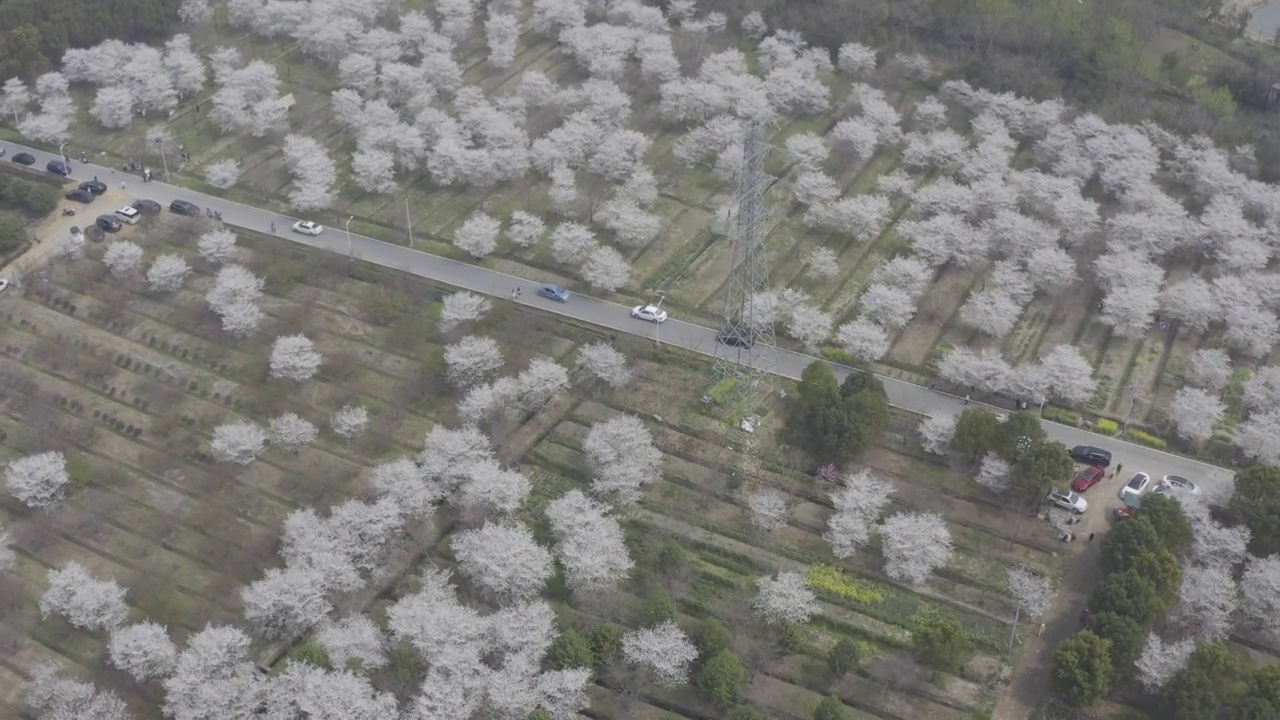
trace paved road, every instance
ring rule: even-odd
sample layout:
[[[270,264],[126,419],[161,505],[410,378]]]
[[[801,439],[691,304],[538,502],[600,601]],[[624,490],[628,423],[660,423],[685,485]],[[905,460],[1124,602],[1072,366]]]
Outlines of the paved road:
[[[334,252],[490,296],[509,299],[516,288],[522,292],[517,302],[595,325],[639,336],[655,336],[654,325],[630,318],[628,307],[585,295],[575,295],[569,303],[555,303],[535,295],[538,283],[492,270],[354,234],[348,235],[340,228],[328,228],[317,238],[290,232],[294,218],[156,181],[144,184],[138,175],[72,160],[72,178],[83,181],[95,176],[117,189],[123,181],[127,192],[135,197],[152,199],[166,206],[175,198],[188,199],[201,207],[221,211],[225,223],[269,234],[273,222],[277,230],[276,235],[300,244]],[[1209,477],[1223,483],[1230,475],[1227,471],[1190,459],[1046,421],[1048,436],[1067,445],[1096,444],[1112,451],[1117,461],[1134,471],[1145,471],[1157,478],[1165,474],[1178,474],[1201,482]],[[892,405],[926,415],[958,412],[964,408],[964,399],[890,377],[881,377]],[[672,319],[659,326],[660,341],[706,355],[714,355],[717,330]],[[779,349],[775,372],[795,380],[815,358],[806,354]],[[8,157],[22,150],[36,156],[36,169],[43,168],[56,154],[7,143]],[[109,212],[112,208],[75,205],[82,214]],[[840,380],[854,370],[831,363],[834,373]]]

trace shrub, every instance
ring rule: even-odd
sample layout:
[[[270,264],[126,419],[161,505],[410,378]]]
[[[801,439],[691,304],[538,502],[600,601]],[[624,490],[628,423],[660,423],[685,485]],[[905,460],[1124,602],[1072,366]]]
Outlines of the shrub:
[[[1119,430],[1118,424],[1113,420],[1102,418],[1097,421],[1094,426],[1094,430],[1101,434],[1111,436],[1115,435]]]
[[[1065,409],[1054,407],[1046,407],[1043,412],[1043,417],[1048,420],[1074,427],[1079,427],[1081,420],[1080,415],[1074,412]]]
[[[823,347],[820,352],[820,356],[829,361],[848,366],[858,366],[862,364],[848,352],[840,348],[832,347]]]
[[[1125,431],[1124,436],[1133,441],[1153,448],[1162,450],[1166,448],[1167,444],[1165,440],[1154,435],[1135,428],[1131,428]]]
[[[882,603],[885,598],[884,592],[879,588],[858,583],[849,578],[843,570],[837,567],[822,563],[818,563],[810,568],[808,576],[811,588],[818,591],[822,591],[848,601],[868,605]]]
[[[729,398],[733,392],[737,384],[737,380],[733,378],[727,378],[710,390],[709,395],[713,402],[719,405],[723,405]]]

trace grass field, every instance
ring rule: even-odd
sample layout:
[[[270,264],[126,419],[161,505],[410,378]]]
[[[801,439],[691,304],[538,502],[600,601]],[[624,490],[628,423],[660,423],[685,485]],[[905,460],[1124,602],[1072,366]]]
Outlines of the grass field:
[[[274,564],[280,523],[291,510],[307,505],[326,506],[365,492],[363,469],[381,460],[412,453],[435,422],[452,423],[453,403],[438,377],[442,341],[433,323],[439,290],[323,255],[297,254],[277,241],[241,239],[243,263],[274,276],[264,302],[271,326],[247,341],[227,343],[203,299],[211,269],[193,256],[196,273],[182,292],[162,299],[108,277],[91,245],[88,259],[59,262],[31,279],[29,295],[0,302],[0,383],[4,383],[0,462],[33,451],[65,448],[75,485],[66,503],[49,513],[30,512],[6,496],[0,519],[13,536],[20,565],[0,580],[6,652],[0,662],[0,705],[17,714],[25,679],[38,661],[58,657],[83,675],[123,690],[142,717],[156,717],[157,688],[140,688],[104,663],[104,636],[76,630],[57,617],[41,622],[35,606],[49,571],[73,559],[128,588],[133,620],[148,617],[171,627],[178,641],[206,623],[237,623],[240,589]],[[741,455],[746,437],[698,399],[710,390],[710,367],[700,359],[658,350],[644,341],[614,341],[637,362],[636,381],[625,391],[564,396],[502,441],[501,455],[532,478],[536,490],[522,517],[542,533],[544,503],[590,480],[578,445],[592,421],[622,410],[648,421],[665,456],[662,479],[623,518],[639,566],[634,579],[603,600],[582,604],[553,589],[563,625],[588,628],[606,618],[631,627],[657,576],[675,600],[681,622],[714,616],[729,627],[752,628],[747,605],[755,578],[782,569],[829,573],[842,592],[823,591],[823,615],[804,629],[794,654],[761,653],[755,629],[733,640],[759,661],[745,698],[784,717],[803,715],[830,689],[868,717],[964,718],[989,704],[988,687],[1006,656],[1013,610],[1003,593],[1003,566],[1016,562],[1052,574],[1061,560],[1045,524],[1001,510],[965,478],[921,456],[909,438],[916,418],[902,415],[864,462],[896,486],[895,505],[940,512],[947,518],[957,545],[955,560],[923,589],[903,586],[885,578],[874,546],[841,563],[833,560],[820,536],[830,504],[824,489],[802,471],[808,461],[776,443],[783,400],[770,407],[756,456],[778,461],[749,463]],[[320,443],[296,456],[272,450],[247,467],[213,463],[206,452],[212,427],[238,417],[260,422],[288,410],[322,425],[333,408],[359,401],[375,416],[368,433],[350,444],[324,432]],[[510,372],[540,354],[571,364],[575,346],[597,338],[594,333],[501,305],[476,329],[502,340]],[[954,614],[971,633],[980,652],[966,671],[954,677],[904,673],[911,621],[930,611]],[[707,717],[715,712],[692,688],[632,696],[603,681],[591,691],[600,717]],[[304,330],[326,355],[321,374],[299,392],[265,381],[265,357],[271,336]],[[761,484],[776,487],[793,499],[792,525],[771,534],[752,529],[745,497]],[[841,635],[857,640],[864,666],[852,676],[828,684],[823,652]],[[184,238],[196,227],[127,228],[151,255],[163,250],[195,255]],[[380,293],[402,294],[398,306],[415,308],[376,323],[357,308]],[[447,514],[422,540],[427,562],[449,565]],[[667,542],[684,547],[686,560],[674,576],[656,568],[655,550]],[[360,597],[376,610],[392,602],[404,585],[393,577],[388,593]],[[256,650],[264,664],[279,659],[278,649],[264,644]]]

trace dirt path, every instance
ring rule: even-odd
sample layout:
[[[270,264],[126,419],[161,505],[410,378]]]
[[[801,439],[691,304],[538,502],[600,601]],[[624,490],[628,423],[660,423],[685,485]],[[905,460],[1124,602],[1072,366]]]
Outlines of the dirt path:
[[[1030,720],[1036,707],[1047,697],[1049,682],[1049,664],[1056,645],[1080,629],[1080,613],[1102,575],[1099,562],[1101,540],[1113,523],[1114,509],[1123,505],[1117,496],[1118,490],[1131,473],[1123,473],[1121,478],[1107,477],[1087,493],[1090,506],[1081,523],[1072,527],[1076,534],[1074,553],[1067,561],[1053,606],[1042,619],[1020,626],[1021,649],[1013,663],[1013,679],[997,704],[991,716],[992,720]],[[1097,534],[1092,543],[1087,539],[1092,532]]]
[[[88,205],[62,200],[54,212],[29,228],[34,243],[26,251],[7,262],[2,268],[22,273],[29,272],[40,266],[50,255],[61,251],[63,238],[68,237],[71,226],[86,227],[99,215],[112,212],[115,208],[130,204],[136,199],[117,187],[109,187],[107,192]],[[68,206],[76,211],[75,216],[64,216],[61,211]]]

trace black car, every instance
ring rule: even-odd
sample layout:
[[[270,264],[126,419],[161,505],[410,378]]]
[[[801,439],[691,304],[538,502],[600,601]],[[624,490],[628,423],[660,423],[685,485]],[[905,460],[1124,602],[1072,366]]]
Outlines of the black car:
[[[35,157],[28,153],[23,152],[15,154],[12,158],[12,161],[19,164],[29,166],[35,164]]]
[[[190,216],[196,216],[200,213],[200,208],[192,202],[184,200],[178,199],[171,202],[169,209],[171,213]]]
[[[46,166],[47,171],[56,174],[64,176],[70,176],[70,169],[67,164],[60,160],[50,160]]]
[[[138,210],[142,215],[155,215],[160,213],[161,209],[161,205],[153,200],[145,199],[140,199],[132,203],[132,207]]]
[[[121,229],[122,223],[114,217],[110,215],[101,215],[96,218],[95,224],[104,231],[114,233]]]
[[[82,183],[78,186],[80,190],[84,190],[90,192],[94,195],[103,195],[107,190],[107,185],[101,181],[95,180],[89,180]]]
[[[93,242],[102,242],[105,236],[105,234],[102,228],[95,224],[96,225],[91,225],[85,228],[85,235]]]
[[[726,345],[743,348],[749,348],[753,347],[756,340],[756,333],[749,330],[737,328],[724,328],[717,336],[717,341]]]
[[[83,189],[73,189],[65,194],[64,197],[69,200],[87,204],[93,201],[95,198],[94,194],[87,190]]]
[[[1082,446],[1074,446],[1070,451],[1071,458],[1077,462],[1084,464],[1106,468],[1111,464],[1112,458],[1112,454],[1108,451],[1091,446]]]

